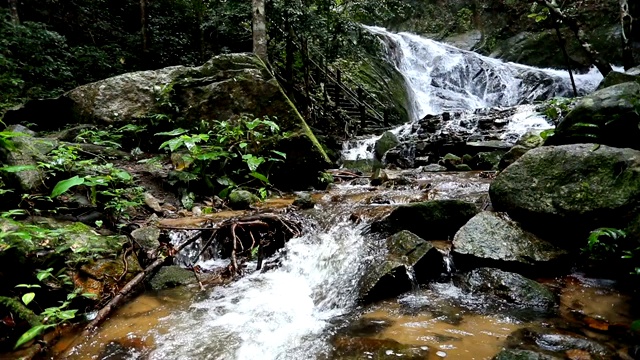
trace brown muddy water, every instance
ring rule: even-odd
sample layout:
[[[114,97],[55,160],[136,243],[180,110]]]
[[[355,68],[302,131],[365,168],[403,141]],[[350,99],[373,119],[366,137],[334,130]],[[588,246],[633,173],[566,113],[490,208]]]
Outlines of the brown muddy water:
[[[483,206],[490,181],[474,173],[451,173],[431,174],[407,173],[413,185],[373,188],[367,185],[339,185],[329,191],[313,195],[318,204],[306,214],[313,219],[305,236],[291,240],[282,256],[284,260],[279,268],[265,273],[249,273],[232,284],[209,288],[203,292],[196,286],[140,295],[119,310],[89,339],[62,338],[52,351],[51,359],[229,359],[340,359],[491,359],[513,340],[508,337],[519,329],[541,329],[566,332],[597,341],[626,357],[628,344],[619,341],[619,331],[626,331],[634,318],[631,298],[613,281],[589,278],[577,273],[551,279],[539,279],[557,295],[559,307],[551,313],[538,313],[521,309],[507,309],[494,306],[489,299],[465,293],[449,282],[433,283],[392,299],[364,306],[358,303],[358,281],[370,263],[380,256],[379,243],[363,234],[366,224],[385,215],[397,204],[435,199],[463,199]],[[290,199],[274,200],[273,207],[288,206]]]

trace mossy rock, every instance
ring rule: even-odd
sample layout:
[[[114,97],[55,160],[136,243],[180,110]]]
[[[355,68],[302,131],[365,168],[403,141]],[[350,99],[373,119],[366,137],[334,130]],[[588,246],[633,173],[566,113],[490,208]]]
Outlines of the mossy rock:
[[[193,272],[182,268],[176,265],[169,266],[165,266],[159,269],[157,273],[149,281],[152,289],[156,291],[179,286],[189,285],[195,282],[195,278]]]
[[[602,81],[598,86],[598,90],[602,89],[616,85],[628,82],[640,82],[640,76],[616,71],[611,71]]]
[[[400,144],[400,142],[395,134],[387,130],[381,137],[381,138],[376,141],[375,146],[375,154],[376,158],[380,160],[383,159],[385,153]]]
[[[258,197],[252,193],[246,190],[235,190],[230,193],[229,198],[229,205],[232,209],[237,210],[241,210],[248,209],[254,204],[260,201]]]

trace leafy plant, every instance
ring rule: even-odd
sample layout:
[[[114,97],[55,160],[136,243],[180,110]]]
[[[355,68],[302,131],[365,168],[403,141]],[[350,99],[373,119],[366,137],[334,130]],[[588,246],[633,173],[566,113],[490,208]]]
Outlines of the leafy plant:
[[[602,227],[604,228],[599,228],[590,232],[588,239],[586,248],[582,248],[583,252],[588,253],[591,258],[598,259],[603,259],[612,254],[615,253],[619,245],[616,240],[626,238],[626,232],[619,229]]]
[[[211,130],[193,134],[184,129],[175,129],[171,131],[155,134],[159,136],[171,136],[172,138],[162,143],[159,148],[170,151],[172,161],[177,172],[187,174],[177,175],[180,179],[188,181],[193,180],[200,180],[206,183],[210,188],[219,190],[219,196],[226,197],[232,188],[241,187],[250,187],[254,184],[258,184],[256,191],[263,199],[267,194],[266,186],[269,186],[269,168],[275,162],[284,161],[286,154],[269,148],[279,139],[289,135],[281,133],[278,125],[267,117],[253,119],[246,117],[233,121],[216,121],[212,125],[202,124],[202,128],[210,128]],[[215,176],[215,183],[211,180],[211,176]]]

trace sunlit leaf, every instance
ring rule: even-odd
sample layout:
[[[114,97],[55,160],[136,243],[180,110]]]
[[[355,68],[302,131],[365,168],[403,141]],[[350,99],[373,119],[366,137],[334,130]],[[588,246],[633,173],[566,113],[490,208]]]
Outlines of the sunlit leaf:
[[[27,293],[22,296],[22,301],[25,305],[29,305],[29,303],[31,303],[35,297],[35,293],[31,292],[29,293]]]
[[[0,171],[6,172],[9,173],[16,173],[18,172],[37,169],[36,166],[32,165],[16,165],[14,166],[8,166],[0,167]]]
[[[155,136],[178,136],[183,134],[187,132],[187,130],[180,128],[167,132],[164,132],[156,133]]]
[[[48,326],[46,325],[38,325],[33,327],[24,333],[17,341],[14,347],[14,349],[15,349],[27,343],[35,338],[43,332]]]
[[[83,184],[86,180],[77,176],[77,175],[69,179],[63,180],[57,183],[52,191],[50,198],[54,198],[64,193],[73,187]]]
[[[267,177],[260,173],[254,171],[249,174],[250,175],[255,178],[265,183],[269,184],[269,181]]]

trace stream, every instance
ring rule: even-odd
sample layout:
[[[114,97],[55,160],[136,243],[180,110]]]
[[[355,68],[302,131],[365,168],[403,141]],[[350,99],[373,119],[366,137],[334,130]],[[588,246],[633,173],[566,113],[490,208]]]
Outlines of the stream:
[[[491,359],[504,347],[510,334],[525,328],[573,329],[588,337],[594,333],[577,320],[576,313],[582,318],[605,319],[610,323],[629,323],[632,316],[629,298],[614,281],[590,278],[578,273],[552,279],[537,279],[549,287],[559,299],[560,307],[556,313],[548,315],[495,308],[486,298],[466,293],[448,281],[435,282],[394,298],[367,305],[358,302],[360,280],[369,266],[384,254],[382,239],[367,233],[368,224],[386,215],[398,204],[427,200],[458,199],[482,204],[486,201],[490,180],[476,172],[427,173],[416,170],[397,171],[411,180],[410,185],[376,188],[358,181],[335,185],[328,191],[314,193],[315,207],[300,213],[305,220],[304,236],[292,239],[276,256],[282,260],[280,266],[268,272],[246,270],[246,275],[233,283],[200,291],[196,288],[182,288],[142,294],[117,311],[100,329],[95,336],[75,346],[67,359],[214,359],[218,360],[377,359]],[[511,143],[530,128],[550,128],[532,102],[571,93],[568,75],[562,71],[538,69],[516,64],[508,64],[410,34],[392,34],[383,29],[369,27],[395,49],[393,60],[406,79],[415,101],[414,118],[451,111],[465,112],[471,118],[476,108],[517,106],[501,138]],[[346,142],[343,153],[345,160],[372,159],[372,146],[378,137]],[[600,79],[596,72],[576,76],[580,91],[585,93],[594,90]],[[266,201],[264,208],[289,205],[294,197]],[[400,137],[412,137],[410,123],[393,130]],[[595,333],[598,340],[616,347],[616,337]],[[65,349],[71,340],[63,338],[56,348]],[[465,115],[450,123],[458,127]],[[229,260],[216,260],[223,267]]]

